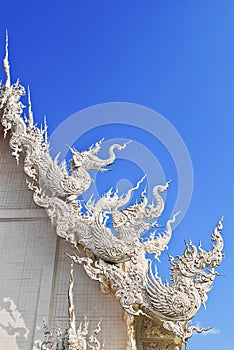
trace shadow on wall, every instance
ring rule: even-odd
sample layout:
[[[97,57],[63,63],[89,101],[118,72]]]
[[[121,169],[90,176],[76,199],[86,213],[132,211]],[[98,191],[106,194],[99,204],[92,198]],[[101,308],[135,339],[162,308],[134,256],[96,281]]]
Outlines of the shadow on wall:
[[[15,350],[20,349],[22,345],[22,340],[28,340],[29,330],[26,326],[21,314],[13,300],[8,297],[4,297],[0,302],[0,344],[4,345],[4,338],[6,341],[6,347],[8,342],[10,344],[10,348]]]

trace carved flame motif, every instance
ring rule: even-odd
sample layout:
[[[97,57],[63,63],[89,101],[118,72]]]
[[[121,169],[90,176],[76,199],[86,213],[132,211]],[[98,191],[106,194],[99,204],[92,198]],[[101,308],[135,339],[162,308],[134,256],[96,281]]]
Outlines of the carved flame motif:
[[[102,139],[86,151],[80,152],[71,147],[72,158],[68,167],[65,161],[59,166],[58,161],[58,156],[52,159],[49,152],[49,144],[47,138],[47,125],[40,129],[34,124],[30,98],[30,92],[28,92],[28,115],[22,118],[23,106],[19,99],[25,94],[24,88],[17,82],[11,86],[7,47],[6,43],[6,56],[4,60],[4,67],[6,74],[6,83],[0,85],[0,116],[5,135],[11,131],[10,145],[13,154],[18,162],[20,152],[24,154],[24,169],[28,177],[28,187],[32,190],[35,203],[45,209],[56,229],[57,234],[68,241],[76,248],[81,244],[87,252],[87,257],[80,257],[78,253],[72,257],[75,262],[83,266],[89,277],[100,282],[105,290],[109,286],[111,290],[119,300],[125,311],[132,315],[138,315],[142,314],[161,319],[165,328],[173,332],[185,342],[193,334],[194,326],[187,327],[188,323],[207,300],[207,294],[217,274],[215,268],[221,263],[223,256],[223,240],[221,235],[222,223],[222,218],[213,232],[212,239],[215,243],[210,251],[206,252],[199,245],[198,249],[190,242],[186,246],[184,254],[176,259],[170,256],[171,270],[171,284],[165,283],[154,273],[152,267],[161,254],[167,247],[172,233],[171,224],[175,221],[176,215],[167,221],[165,231],[160,234],[156,231],[158,227],[157,219],[161,216],[164,209],[164,201],[161,195],[169,186],[169,182],[164,185],[155,186],[153,190],[153,202],[149,204],[145,188],[141,194],[141,199],[138,203],[128,206],[132,193],[139,188],[144,179],[140,180],[136,186],[128,191],[125,195],[119,196],[117,192],[110,191],[103,195],[96,203],[91,199],[83,206],[77,197],[88,189],[92,180],[88,171],[94,169],[101,171],[114,162],[116,157],[114,150],[123,150],[127,145],[113,144],[109,149],[109,158],[102,160],[97,155],[101,147]],[[155,227],[155,232],[151,233],[148,238],[142,239],[141,235]],[[147,260],[146,253],[152,253],[156,257],[154,262]],[[112,227],[107,226],[108,221],[112,223]]]
[[[103,350],[103,347],[97,337],[101,330],[101,322],[98,323],[97,327],[93,331],[89,332],[89,324],[85,319],[84,323],[80,323],[79,328],[76,330],[75,313],[73,299],[73,286],[74,282],[73,273],[73,264],[71,264],[70,273],[70,279],[68,293],[68,308],[69,326],[63,333],[59,327],[56,331],[56,335],[53,334],[48,328],[46,321],[44,321],[44,340],[40,346],[40,350]]]

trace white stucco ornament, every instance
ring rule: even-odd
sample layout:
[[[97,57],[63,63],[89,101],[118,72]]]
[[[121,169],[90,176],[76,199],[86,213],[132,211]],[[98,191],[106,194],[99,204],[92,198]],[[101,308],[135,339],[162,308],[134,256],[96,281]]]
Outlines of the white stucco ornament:
[[[76,198],[88,189],[92,180],[89,171],[94,169],[100,171],[104,170],[115,161],[117,152],[125,149],[128,143],[109,146],[109,157],[103,160],[97,156],[102,144],[102,140],[97,142],[87,150],[81,152],[71,147],[71,159],[68,165],[65,161],[59,164],[57,155],[53,160],[50,154],[47,136],[47,125],[40,128],[34,123],[29,90],[28,94],[28,111],[23,115],[23,106],[19,99],[25,94],[25,88],[18,83],[10,84],[10,68],[8,60],[8,42],[6,42],[6,55],[4,61],[4,67],[6,74],[6,82],[0,86],[0,117],[5,137],[9,131],[12,154],[18,162],[20,154],[24,160],[24,170],[27,176],[28,188],[33,191],[33,197],[36,204],[44,208],[56,229],[57,235],[68,241],[74,248],[73,261],[81,265],[91,279],[99,281],[103,291],[113,293],[127,313],[134,318],[140,315],[159,320],[164,328],[164,332],[172,333],[185,344],[194,332],[204,330],[188,325],[199,309],[206,302],[208,293],[217,274],[216,270],[223,258],[222,218],[213,231],[212,238],[213,244],[211,250],[205,252],[200,245],[197,249],[191,241],[186,245],[183,255],[175,259],[170,256],[171,270],[171,283],[163,283],[161,278],[154,272],[154,267],[161,254],[168,246],[172,233],[171,225],[176,219],[176,214],[168,220],[164,231],[159,233],[160,229],[157,221],[164,209],[164,201],[161,195],[168,187],[170,182],[153,187],[153,202],[149,203],[146,194],[146,189],[142,190],[139,201],[129,206],[132,193],[141,187],[144,177],[124,195],[120,196],[111,190],[104,194],[96,203],[91,199],[85,203]],[[163,349],[180,349],[180,345],[169,346],[166,339],[165,346],[157,347]],[[83,246],[87,256],[79,256],[79,245]],[[156,229],[146,238],[142,239],[142,235],[152,228]],[[146,258],[146,253],[154,254],[155,259],[151,261]],[[73,331],[72,311],[70,317],[70,330]],[[129,345],[128,349],[136,349],[136,345]],[[68,349],[81,349],[75,346]],[[133,336],[131,330],[131,340],[138,335]],[[135,344],[133,339],[129,344]]]
[[[58,327],[56,331],[52,332],[48,329],[46,321],[44,321],[44,340],[40,346],[40,350],[103,350],[103,346],[98,339],[98,336],[101,331],[101,322],[98,323],[97,327],[93,330],[89,332],[89,322],[85,319],[83,323],[80,323],[78,329],[76,327],[75,312],[73,298],[73,286],[74,282],[73,269],[73,262],[70,269],[70,274],[68,294],[68,318],[69,324],[68,328],[64,332]]]

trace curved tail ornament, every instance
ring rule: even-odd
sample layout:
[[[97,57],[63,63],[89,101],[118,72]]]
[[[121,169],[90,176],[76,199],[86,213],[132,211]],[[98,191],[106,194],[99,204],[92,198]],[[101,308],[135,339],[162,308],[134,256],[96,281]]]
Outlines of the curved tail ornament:
[[[223,227],[223,216],[216,226],[211,237],[213,242],[212,249],[207,252],[202,250],[200,246],[198,252],[195,246],[191,242],[187,245],[183,255],[178,257],[176,261],[170,256],[171,268],[171,276],[172,284],[163,283],[160,277],[155,277],[152,268],[152,262],[149,266],[149,270],[147,276],[147,281],[145,297],[146,299],[145,307],[162,318],[163,324],[168,330],[173,331],[186,342],[192,336],[194,329],[198,332],[202,331],[193,326],[187,328],[187,324],[195,316],[202,304],[204,305],[208,298],[207,294],[210,290],[217,272],[215,270],[221,263],[223,256],[223,240],[221,231]]]

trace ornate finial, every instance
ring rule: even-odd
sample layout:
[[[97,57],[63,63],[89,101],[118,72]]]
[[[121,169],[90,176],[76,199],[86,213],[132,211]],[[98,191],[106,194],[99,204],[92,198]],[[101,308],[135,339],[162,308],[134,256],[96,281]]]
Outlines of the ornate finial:
[[[47,131],[48,127],[47,125],[46,116],[44,116],[44,140],[46,145],[48,142],[48,135]]]
[[[221,231],[223,228],[223,224],[222,224],[224,219],[224,215],[222,215],[222,216],[218,222],[217,226],[217,230]]]
[[[73,329],[75,331],[76,328],[75,323],[75,314],[74,310],[73,293],[74,277],[73,273],[74,269],[73,268],[73,262],[72,260],[70,267],[69,281],[68,298],[68,311],[69,323],[69,327]]]
[[[33,116],[32,108],[31,97],[30,88],[28,85],[28,124],[30,128],[32,127],[34,123]]]
[[[4,69],[6,76],[6,81],[5,85],[8,87],[10,87],[10,66],[8,58],[8,33],[6,29],[6,36],[5,53],[5,58],[3,59],[3,63]]]

